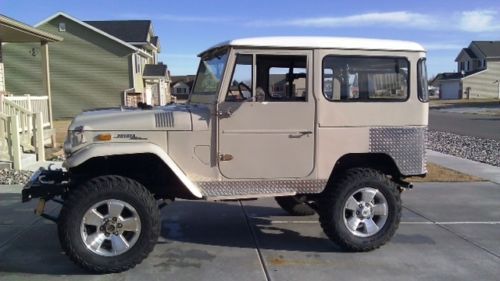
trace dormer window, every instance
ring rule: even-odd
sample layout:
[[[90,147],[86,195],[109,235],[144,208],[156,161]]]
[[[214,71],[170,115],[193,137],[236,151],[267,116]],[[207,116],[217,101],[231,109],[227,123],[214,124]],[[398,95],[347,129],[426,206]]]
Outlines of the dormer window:
[[[62,23],[59,23],[58,28],[59,32],[65,32],[66,30],[66,24],[64,22],[60,22]]]

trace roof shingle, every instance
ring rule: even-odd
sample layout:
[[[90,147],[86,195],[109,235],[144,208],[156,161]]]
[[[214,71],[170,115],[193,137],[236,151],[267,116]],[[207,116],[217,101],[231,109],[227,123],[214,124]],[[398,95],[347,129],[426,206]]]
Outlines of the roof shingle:
[[[485,56],[487,58],[496,57],[500,57],[500,41],[472,41],[471,45],[472,44],[476,45]]]
[[[147,42],[147,36],[149,32],[151,24],[151,20],[113,20],[109,21],[84,21],[84,22],[97,28],[126,42]]]

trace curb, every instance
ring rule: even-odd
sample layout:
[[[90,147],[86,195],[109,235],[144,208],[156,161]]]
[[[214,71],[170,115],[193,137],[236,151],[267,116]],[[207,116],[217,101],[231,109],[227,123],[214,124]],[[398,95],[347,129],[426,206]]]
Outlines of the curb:
[[[446,154],[431,150],[427,150],[427,158],[428,162],[434,163],[459,172],[481,178],[500,185],[500,167],[495,166],[458,157]]]

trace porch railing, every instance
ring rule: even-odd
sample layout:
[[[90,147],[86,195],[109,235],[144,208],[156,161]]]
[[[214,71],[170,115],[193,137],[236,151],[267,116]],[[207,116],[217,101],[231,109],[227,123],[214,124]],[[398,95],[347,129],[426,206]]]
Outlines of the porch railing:
[[[48,98],[44,97],[32,97],[28,96],[20,97],[7,97],[0,95],[0,161],[7,161],[12,162],[15,169],[21,169],[21,153],[24,151],[35,151],[37,156],[37,161],[44,161],[45,156],[44,151],[44,128],[50,127],[50,119],[44,116],[48,116]]]
[[[48,96],[35,96],[25,95],[23,96],[5,96],[5,100],[9,101],[31,112],[35,112],[36,113],[40,112],[43,118],[45,127],[50,126],[49,109],[49,101]]]
[[[10,116],[0,113],[0,161],[7,161],[12,162],[13,168],[18,170],[22,169],[22,161],[21,157],[23,151],[22,147],[23,138],[26,133],[22,133],[23,131],[20,127],[20,118],[16,115]],[[30,131],[30,135],[32,136],[34,150],[36,154],[37,161],[45,161],[43,122],[41,113],[32,114],[32,121],[33,127]]]

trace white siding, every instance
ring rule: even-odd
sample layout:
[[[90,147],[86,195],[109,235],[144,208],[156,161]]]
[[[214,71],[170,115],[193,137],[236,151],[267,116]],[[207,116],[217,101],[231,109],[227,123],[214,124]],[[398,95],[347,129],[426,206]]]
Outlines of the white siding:
[[[500,80],[500,62],[496,61],[488,61],[487,70],[467,77],[463,79],[463,83],[464,99],[466,94],[465,93],[468,88],[470,88],[470,98],[498,98],[498,85],[496,81]]]

